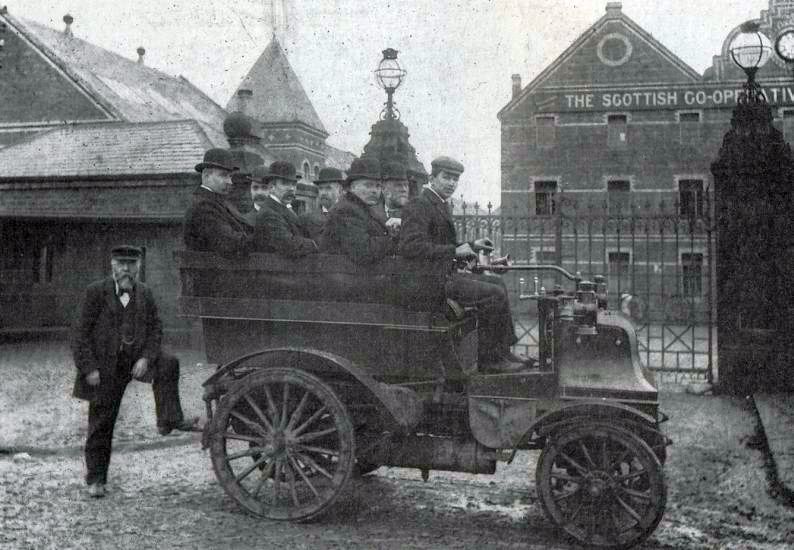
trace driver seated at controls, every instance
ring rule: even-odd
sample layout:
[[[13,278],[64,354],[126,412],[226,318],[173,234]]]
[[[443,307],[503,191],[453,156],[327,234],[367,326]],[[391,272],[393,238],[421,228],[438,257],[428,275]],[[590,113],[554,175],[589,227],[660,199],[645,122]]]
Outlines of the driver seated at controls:
[[[402,209],[402,225],[398,247],[398,254],[409,259],[443,260],[466,259],[476,256],[470,244],[459,242],[447,200],[455,193],[461,173],[465,170],[463,165],[453,158],[442,156],[432,160],[429,182],[418,196]],[[517,342],[506,287],[497,277],[454,272],[445,285],[446,296],[464,307],[475,307],[478,315],[479,367],[481,372],[504,373],[519,372],[528,368],[529,360],[511,353],[510,347]]]

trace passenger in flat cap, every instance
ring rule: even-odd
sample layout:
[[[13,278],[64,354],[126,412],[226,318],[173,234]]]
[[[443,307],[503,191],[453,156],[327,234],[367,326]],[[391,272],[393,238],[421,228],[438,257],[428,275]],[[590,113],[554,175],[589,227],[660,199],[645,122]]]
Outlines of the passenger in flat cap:
[[[256,216],[261,209],[263,204],[269,195],[269,187],[266,181],[269,171],[268,167],[262,165],[254,167],[247,176],[249,184],[249,190],[252,202],[252,207],[250,211],[246,212],[245,216],[252,226],[255,225]]]
[[[214,252],[226,257],[239,257],[247,255],[253,247],[253,227],[246,219],[231,203],[227,198],[232,186],[231,173],[236,171],[231,154],[227,150],[216,148],[205,152],[203,161],[194,167],[201,175],[201,185],[194,193],[192,203],[185,214],[184,229],[184,241],[187,248],[191,250]]]
[[[296,169],[291,163],[284,161],[274,161],[259,181],[265,185],[268,195],[259,203],[260,208],[255,217],[255,234],[254,239],[256,252],[276,253],[292,258],[301,257],[319,252],[318,244],[309,237],[297,215],[291,208],[291,204],[294,199],[297,184]]]
[[[387,227],[381,204],[382,187],[379,162],[374,159],[355,159],[351,165],[345,182],[343,195],[335,207],[330,211],[321,242],[323,252],[331,254],[343,254],[358,264],[371,264],[396,253],[397,247],[397,236],[391,233]]]
[[[328,218],[329,211],[339,200],[342,190],[342,184],[345,179],[341,171],[332,167],[325,167],[320,170],[317,180],[314,182],[317,187],[318,193],[317,199],[318,207],[299,216],[299,219],[311,238],[319,242],[324,226]]]
[[[75,397],[89,401],[87,438],[85,446],[86,478],[89,497],[104,497],[110,460],[114,427],[126,386],[133,379],[152,383],[159,434],[166,435],[173,430],[198,430],[198,418],[188,420],[184,417],[178,392],[179,364],[177,358],[164,352],[161,347],[162,327],[156,303],[152,291],[138,279],[142,258],[142,248],[122,244],[112,249],[110,259],[111,275],[91,284],[86,290],[72,340],[73,359],[77,370],[73,392]]]
[[[447,201],[455,192],[460,176],[464,169],[461,163],[444,155],[433,160],[429,184],[420,194],[403,208],[402,226],[399,245],[399,254],[406,258],[436,260],[474,257],[474,253],[469,243],[459,243]],[[446,290],[447,296],[465,307],[476,307],[478,313],[479,363],[485,372],[517,372],[526,368],[526,359],[513,355],[509,348],[517,342],[506,287],[500,277],[455,272],[447,283]]]

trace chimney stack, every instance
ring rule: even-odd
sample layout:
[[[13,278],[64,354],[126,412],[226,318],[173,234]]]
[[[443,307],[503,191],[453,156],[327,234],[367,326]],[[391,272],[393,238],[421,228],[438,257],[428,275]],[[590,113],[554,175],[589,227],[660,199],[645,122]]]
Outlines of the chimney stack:
[[[606,8],[606,13],[609,18],[620,18],[622,10],[622,3],[618,1],[612,1],[607,3]]]
[[[71,25],[75,19],[68,13],[62,17],[65,24],[64,35],[68,36],[72,36],[73,34],[71,29]]]
[[[512,82],[512,99],[515,99],[520,94],[521,90],[521,78],[520,74],[514,74],[511,76]]]
[[[144,64],[144,58],[146,51],[142,46],[139,46],[136,50],[138,57],[137,62],[140,64]]]
[[[253,94],[252,90],[248,89],[238,89],[237,94],[238,109],[242,114],[248,115],[249,103],[251,99]]]

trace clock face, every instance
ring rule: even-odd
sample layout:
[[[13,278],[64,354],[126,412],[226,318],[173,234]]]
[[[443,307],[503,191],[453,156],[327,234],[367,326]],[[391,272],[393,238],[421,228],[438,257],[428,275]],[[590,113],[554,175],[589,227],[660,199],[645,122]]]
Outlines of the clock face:
[[[778,55],[787,62],[794,62],[794,29],[787,29],[780,34],[776,40],[775,45],[775,49]]]

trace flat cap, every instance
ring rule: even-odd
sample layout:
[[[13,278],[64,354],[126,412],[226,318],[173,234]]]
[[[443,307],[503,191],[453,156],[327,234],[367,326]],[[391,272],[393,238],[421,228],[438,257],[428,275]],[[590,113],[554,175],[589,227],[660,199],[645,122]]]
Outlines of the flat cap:
[[[432,172],[436,173],[438,171],[442,170],[453,173],[460,174],[464,172],[464,167],[462,163],[448,156],[440,156],[431,161]]]
[[[141,248],[139,247],[123,244],[125,245],[117,245],[111,249],[111,258],[119,260],[138,260],[142,258],[143,253]]]

